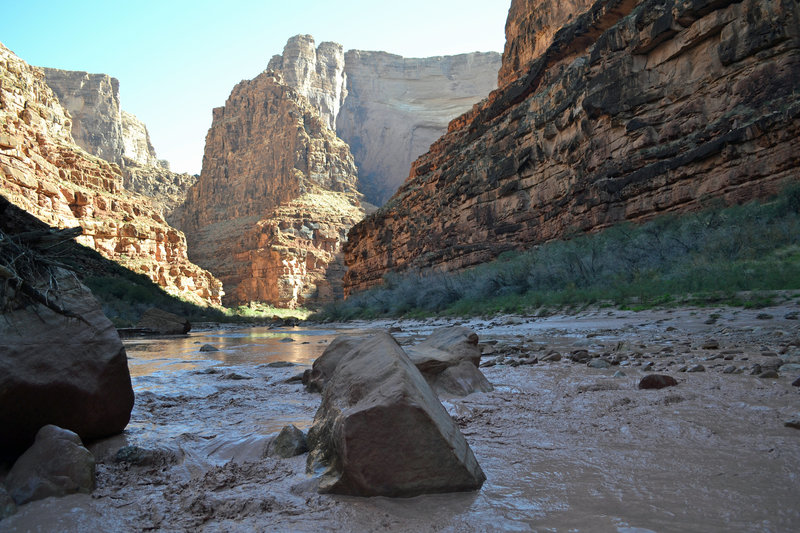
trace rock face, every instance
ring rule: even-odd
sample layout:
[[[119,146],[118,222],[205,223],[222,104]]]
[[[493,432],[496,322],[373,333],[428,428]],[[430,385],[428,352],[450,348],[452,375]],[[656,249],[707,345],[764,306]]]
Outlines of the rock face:
[[[322,119],[330,130],[335,131],[337,117],[347,95],[344,52],[341,45],[331,42],[322,42],[317,49],[311,35],[298,35],[289,39],[282,54],[274,56],[268,64],[268,70],[281,73],[286,84],[305,97],[311,106],[317,109]]]
[[[434,393],[400,347],[390,335],[382,332],[345,355],[324,390],[322,402],[308,436],[310,451],[307,471],[316,473],[320,467],[326,469],[320,483],[320,491],[363,496],[414,496],[418,494],[475,490],[481,487],[485,477],[465,439]]]
[[[494,52],[423,58],[406,58],[388,53],[352,50],[346,53],[344,62],[347,79],[347,96],[337,121],[337,133],[350,147],[359,171],[360,189],[371,204],[382,205],[403,182],[413,161],[428,150],[431,144],[447,131],[447,125],[451,120],[467,110],[496,87],[496,76],[501,63],[499,54]]]
[[[0,455],[16,455],[30,446],[38,430],[46,424],[54,424],[75,432],[84,440],[98,438],[120,433],[128,423],[134,400],[125,350],[113,325],[105,316],[93,296],[70,272],[59,269],[44,271],[13,289],[15,283],[11,279],[0,292],[0,306],[4,311],[0,324],[0,425],[3,429],[3,437],[0,441]],[[19,260],[13,264],[19,270],[22,264]],[[34,263],[30,269],[41,268]]]
[[[0,192],[10,201],[48,224],[59,228],[80,226],[84,230],[79,242],[137,272],[145,274],[169,292],[201,304],[220,303],[222,285],[212,275],[193,264],[186,258],[186,244],[183,234],[166,224],[160,212],[147,198],[127,191],[123,186],[123,179],[118,166],[86,153],[74,143],[70,133],[73,123],[47,84],[42,70],[29,66],[0,44],[0,74],[2,81],[0,92]]]
[[[95,461],[93,456],[83,445],[79,436],[73,432],[53,425],[46,425],[38,431],[33,446],[24,453],[15,463],[8,475],[5,482],[14,501],[19,505],[49,497],[59,497],[80,492],[89,493],[95,488]]]
[[[525,6],[531,4],[556,13],[555,2],[514,2],[508,26],[510,33],[501,77],[505,84],[475,108],[450,123],[449,132],[416,161],[405,184],[383,208],[352,229],[345,252],[349,270],[345,280],[347,292],[378,284],[386,272],[417,268],[458,269],[487,261],[508,250],[524,248],[577,231],[596,231],[623,220],[642,221],[664,213],[698,209],[712,197],[731,204],[775,193],[786,180],[796,180],[800,172],[800,101],[795,85],[800,76],[800,4],[794,1],[612,0],[593,3],[588,9],[576,2],[575,12],[552,38],[532,39],[522,34],[537,31],[540,24]]]
[[[214,272],[226,286],[226,304],[237,304],[258,301],[291,308],[310,300],[323,301],[341,293],[343,270],[340,248],[350,227],[364,216],[356,186],[356,169],[348,148],[327,126],[326,122],[302,94],[286,84],[280,74],[269,71],[235,86],[224,108],[215,109],[211,128],[207,136],[202,172],[198,181],[190,190],[185,203],[175,211],[171,220],[188,234],[192,260]]]
[[[119,81],[105,74],[91,74],[84,72],[45,68],[46,81],[56,94],[61,104],[70,114],[72,121],[72,132],[75,142],[86,151],[120,167],[123,175],[123,184],[126,189],[150,197],[152,203],[167,214],[185,199],[186,191],[196,180],[195,176],[170,172],[168,162],[158,159],[145,124],[134,115],[121,109],[119,93]]]

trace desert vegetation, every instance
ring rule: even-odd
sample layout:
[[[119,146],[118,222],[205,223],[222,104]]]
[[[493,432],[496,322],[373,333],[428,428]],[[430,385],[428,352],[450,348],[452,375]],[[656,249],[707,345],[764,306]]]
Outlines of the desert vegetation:
[[[788,185],[780,195],[765,201],[730,207],[712,204],[700,212],[678,216],[666,215],[641,225],[623,223],[598,233],[577,235],[567,239],[545,243],[528,250],[503,254],[495,261],[457,273],[435,272],[410,272],[386,276],[382,286],[352,295],[346,300],[328,306],[312,318],[324,320],[431,315],[435,314],[468,316],[508,312],[525,313],[546,313],[550,309],[593,304],[637,308],[676,304],[724,304],[756,307],[770,304],[778,291],[800,289],[800,183]]]

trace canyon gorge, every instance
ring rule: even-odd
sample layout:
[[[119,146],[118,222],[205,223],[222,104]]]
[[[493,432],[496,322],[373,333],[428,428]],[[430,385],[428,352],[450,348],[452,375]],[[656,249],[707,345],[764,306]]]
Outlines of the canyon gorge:
[[[342,279],[345,271],[341,250],[349,229],[373,208],[369,201],[379,202],[393,192],[407,172],[407,165],[446,129],[448,119],[467,109],[494,85],[500,54],[491,53],[409,60],[381,52],[345,52],[340,44],[329,42],[317,44],[309,34],[290,37],[281,55],[273,56],[263,74],[236,85],[224,107],[215,109],[212,126],[207,136],[202,171],[197,183],[190,188],[185,202],[168,219],[187,234],[191,259],[221,278],[226,291],[225,304],[238,305],[256,301],[284,307],[326,303],[343,296]]]
[[[161,209],[148,198],[126,188],[119,164],[91,154],[80,147],[72,136],[73,120],[47,83],[44,70],[31,66],[0,44],[0,189],[6,199],[50,225],[59,228],[81,227],[82,233],[76,240],[135,272],[144,274],[172,294],[201,305],[221,304],[222,284],[211,274],[188,260],[184,234],[166,223]],[[116,79],[97,79],[99,91],[91,91],[115,104],[117,109],[103,108],[109,116],[116,114],[120,120],[108,129],[122,139],[122,119],[119,113]],[[78,137],[104,156],[113,159],[124,155],[125,147],[77,127]],[[114,147],[113,153],[104,150]],[[77,73],[83,79],[86,73]]]
[[[381,209],[351,229],[345,249],[345,292],[357,291],[379,284],[387,272],[431,269],[454,270],[489,261],[505,251],[522,249],[570,234],[599,230],[621,221],[641,222],[660,214],[696,210],[714,200],[732,204],[768,196],[800,176],[800,92],[800,5],[796,1],[626,0],[555,2],[548,0],[513,0],[506,28],[507,42],[499,75],[499,88],[471,110],[451,122],[447,133],[413,164],[407,181]]]

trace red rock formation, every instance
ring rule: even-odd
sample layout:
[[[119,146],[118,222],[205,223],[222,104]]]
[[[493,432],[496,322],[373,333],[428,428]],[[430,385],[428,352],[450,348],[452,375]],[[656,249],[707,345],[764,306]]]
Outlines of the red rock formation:
[[[292,308],[311,299],[331,299],[331,288],[323,281],[329,268],[336,270],[336,259],[347,230],[364,215],[356,188],[356,170],[347,145],[336,137],[306,98],[284,83],[280,75],[267,71],[251,80],[242,82],[234,88],[225,106],[214,110],[213,122],[208,134],[200,179],[189,191],[185,204],[174,212],[172,220],[188,234],[192,260],[210,270],[222,280],[227,292],[226,303],[235,304],[258,301]]]
[[[796,1],[730,0],[605,0],[576,15],[551,38],[523,36],[541,28],[521,2],[515,1],[511,13],[507,48],[501,78],[506,83],[468,113],[451,122],[449,132],[416,161],[405,184],[383,208],[352,229],[344,252],[349,269],[345,279],[346,292],[379,284],[384,273],[414,268],[458,269],[489,260],[506,250],[523,248],[576,231],[594,231],[623,220],[642,221],[662,213],[698,209],[711,197],[734,203],[773,193],[787,180],[800,179],[800,98],[796,89],[800,73],[800,5]],[[551,42],[543,52],[541,42]]]
[[[42,70],[28,65],[0,44],[0,75],[3,79],[0,94],[0,193],[12,202],[48,224],[59,228],[81,226],[84,234],[77,240],[136,272],[145,274],[171,293],[201,304],[220,304],[222,284],[209,273],[188,261],[186,254],[186,243],[183,234],[168,225],[146,198],[123,189],[120,167],[86,153],[76,145],[70,134],[71,120],[45,82]]]

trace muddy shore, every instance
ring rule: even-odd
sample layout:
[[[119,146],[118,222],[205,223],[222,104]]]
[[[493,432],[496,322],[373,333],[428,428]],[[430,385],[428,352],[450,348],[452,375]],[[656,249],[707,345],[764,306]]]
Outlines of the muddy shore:
[[[336,333],[393,328],[400,343],[415,343],[435,328],[454,323],[446,320],[366,322],[279,330],[273,354],[264,359],[265,347],[244,334],[238,342],[219,335],[220,354],[197,354],[197,345],[207,340],[201,331],[174,343],[127,341],[137,401],[125,434],[90,446],[97,459],[97,490],[92,494],[32,502],[0,524],[1,531],[490,531],[794,531],[800,521],[800,430],[784,425],[800,416],[800,388],[791,385],[800,375],[800,300],[758,311],[731,308],[662,310],[639,312],[596,309],[573,316],[530,317],[510,316],[456,322],[476,329],[484,346],[484,372],[496,390],[443,401],[469,442],[488,478],[480,492],[399,499],[342,497],[316,494],[305,471],[305,456],[285,460],[267,456],[270,441],[287,422],[307,430],[321,398],[285,381],[308,366]],[[676,377],[679,385],[659,390],[638,390],[640,377],[655,371]],[[586,366],[599,358],[615,363],[606,369]],[[135,453],[120,460],[119,449],[135,445]],[[776,378],[770,370],[783,363]]]

